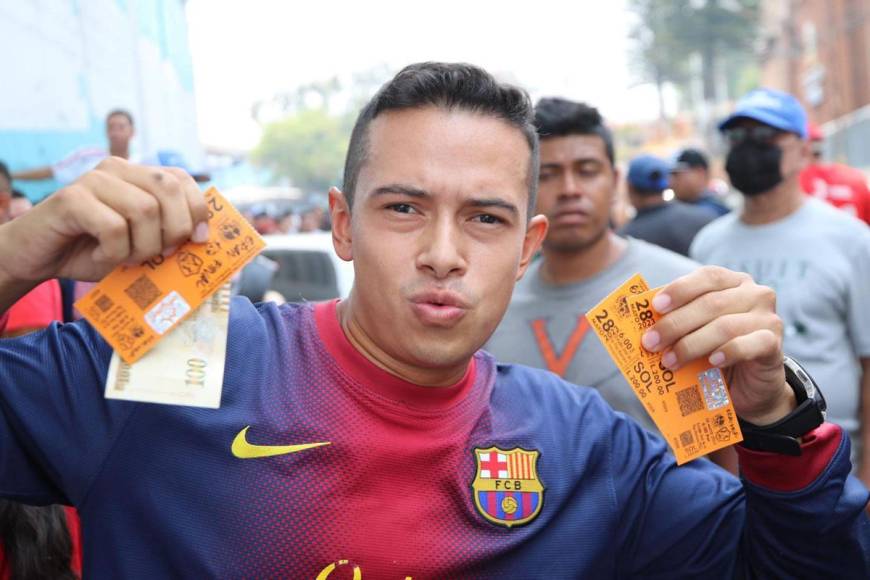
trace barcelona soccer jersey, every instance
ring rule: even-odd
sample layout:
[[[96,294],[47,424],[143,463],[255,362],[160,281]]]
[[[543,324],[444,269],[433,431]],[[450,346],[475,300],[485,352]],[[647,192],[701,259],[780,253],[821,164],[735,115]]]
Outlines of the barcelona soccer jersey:
[[[445,388],[420,388],[380,369],[357,352],[340,329],[335,302],[277,307],[233,300],[224,384],[220,410],[105,400],[103,390],[111,351],[86,322],[53,327],[39,334],[0,343],[0,496],[32,503],[66,502],[78,508],[82,521],[85,577],[99,578],[298,578],[302,579],[509,578],[720,578],[751,570],[759,577],[856,577],[865,573],[868,523],[862,512],[868,493],[850,474],[848,440],[837,427],[826,424],[804,439],[803,457],[777,457],[741,450],[745,479],[742,483],[703,459],[678,468],[663,441],[609,408],[593,390],[569,385],[547,372],[497,363],[487,353],[477,352],[460,382]]]

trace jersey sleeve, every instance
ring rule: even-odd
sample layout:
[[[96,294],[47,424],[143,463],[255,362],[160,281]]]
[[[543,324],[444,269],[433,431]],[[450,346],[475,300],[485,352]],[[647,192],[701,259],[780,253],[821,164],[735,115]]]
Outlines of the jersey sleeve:
[[[63,503],[77,505],[82,501],[127,420],[135,408],[133,404],[120,401],[105,401],[103,389],[112,350],[85,321],[64,325],[54,324],[45,330],[19,338],[0,340],[0,496],[26,503]]]
[[[778,470],[781,466],[779,456],[740,458],[750,466],[751,477],[744,474],[742,482],[703,458],[678,467],[661,438],[642,431],[634,422],[618,414],[613,425],[611,457],[616,504],[626,525],[620,538],[620,577],[661,579],[679,577],[758,578],[813,577],[865,578],[870,570],[870,521],[864,511],[869,493],[850,473],[848,438],[840,436],[835,445],[805,446],[804,455],[796,459],[797,470],[805,475],[802,487],[777,490],[766,487],[758,473]]]

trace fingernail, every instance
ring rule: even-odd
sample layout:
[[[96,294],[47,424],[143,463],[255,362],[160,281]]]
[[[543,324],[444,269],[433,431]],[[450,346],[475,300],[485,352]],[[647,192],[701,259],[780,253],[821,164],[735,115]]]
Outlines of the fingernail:
[[[711,365],[718,367],[722,365],[725,361],[725,356],[723,352],[717,351],[711,355],[708,359]]]
[[[666,367],[672,370],[675,370],[677,365],[677,356],[672,351],[665,354],[662,358],[662,364]]]
[[[207,222],[201,222],[196,226],[193,234],[191,240],[197,243],[204,243],[208,241],[209,237],[209,227]]]
[[[652,306],[660,313],[665,313],[669,308],[671,304],[671,298],[668,294],[662,293],[658,293],[652,300]]]
[[[166,247],[162,252],[162,256],[164,257],[168,257],[174,253],[177,248],[178,247],[174,245],[172,246]]]
[[[658,332],[654,330],[650,330],[645,333],[642,337],[642,344],[646,350],[652,351],[659,344],[660,340],[660,336]]]

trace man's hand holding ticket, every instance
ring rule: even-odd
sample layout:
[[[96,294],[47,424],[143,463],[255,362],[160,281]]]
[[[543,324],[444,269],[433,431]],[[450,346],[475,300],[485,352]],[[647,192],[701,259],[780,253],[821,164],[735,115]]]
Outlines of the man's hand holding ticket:
[[[736,415],[756,425],[768,424],[787,414],[795,406],[793,392],[785,382],[781,346],[781,322],[776,315],[773,290],[754,283],[749,276],[715,267],[704,267],[657,290],[649,291],[639,275],[626,282],[586,315],[590,323],[673,449],[679,464],[741,440]]]
[[[187,243],[168,255],[159,255],[150,258],[135,266],[121,266],[112,272],[75,305],[127,363],[133,363],[154,346],[165,335],[198,307],[237,271],[263,249],[264,242],[253,228],[213,187],[205,195],[209,213],[210,237],[205,244]]]

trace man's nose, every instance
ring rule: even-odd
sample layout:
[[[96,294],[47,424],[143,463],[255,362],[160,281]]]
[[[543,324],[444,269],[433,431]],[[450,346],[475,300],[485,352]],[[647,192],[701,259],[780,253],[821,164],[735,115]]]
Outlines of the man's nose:
[[[421,239],[421,247],[417,260],[417,267],[427,271],[436,278],[441,279],[454,275],[460,275],[465,272],[467,265],[464,248],[463,237],[460,226],[451,219],[438,219],[430,224],[425,234]]]

